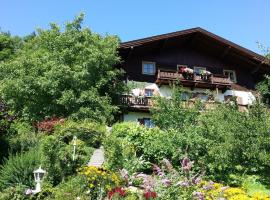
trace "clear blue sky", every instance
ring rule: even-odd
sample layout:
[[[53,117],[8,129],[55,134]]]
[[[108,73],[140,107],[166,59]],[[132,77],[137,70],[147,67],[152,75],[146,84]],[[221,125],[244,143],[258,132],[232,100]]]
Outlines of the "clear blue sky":
[[[9,31],[13,34],[22,36],[32,32],[38,27],[47,29],[50,22],[62,24],[73,19],[75,15],[81,12],[85,12],[85,18],[84,25],[89,27],[95,32],[103,34],[107,33],[118,35],[122,41],[126,41],[140,38],[199,26],[258,53],[262,53],[258,48],[256,42],[259,41],[270,48],[270,0],[132,0],[32,0],[1,0],[0,7],[0,26],[3,31]]]

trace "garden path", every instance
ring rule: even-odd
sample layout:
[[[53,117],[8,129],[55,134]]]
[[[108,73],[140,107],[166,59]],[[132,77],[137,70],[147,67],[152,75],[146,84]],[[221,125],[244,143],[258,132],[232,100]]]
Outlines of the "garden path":
[[[96,148],[88,164],[88,166],[90,166],[101,167],[104,162],[105,162],[104,153],[104,149],[105,148],[101,147],[97,149]]]

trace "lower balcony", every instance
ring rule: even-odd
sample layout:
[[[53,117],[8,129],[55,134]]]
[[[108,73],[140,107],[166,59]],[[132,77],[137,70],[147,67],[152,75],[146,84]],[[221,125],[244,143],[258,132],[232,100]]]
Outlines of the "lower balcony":
[[[179,81],[183,86],[190,87],[207,88],[212,89],[216,88],[223,89],[228,89],[230,88],[232,83],[230,79],[227,76],[218,74],[204,75],[196,75],[195,73],[191,74],[183,74],[176,71],[172,71],[159,69],[158,72],[157,76],[156,83],[160,85],[164,84],[168,84],[171,82],[175,81]]]
[[[118,105],[122,107],[128,108],[129,110],[133,110],[148,111],[149,109],[153,104],[152,104],[153,102],[151,98],[151,97],[140,96],[126,95],[120,95],[118,101]]]

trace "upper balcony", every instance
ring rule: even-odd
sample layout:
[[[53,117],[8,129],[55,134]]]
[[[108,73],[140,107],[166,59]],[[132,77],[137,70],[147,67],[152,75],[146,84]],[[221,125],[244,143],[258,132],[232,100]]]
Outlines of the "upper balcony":
[[[173,81],[179,81],[183,86],[190,87],[207,88],[212,89],[216,88],[223,89],[227,89],[231,87],[232,82],[227,76],[218,74],[200,75],[195,74],[197,73],[191,73],[189,74],[185,73],[181,73],[177,71],[170,70],[158,69],[156,83],[160,85],[164,84],[168,84]]]

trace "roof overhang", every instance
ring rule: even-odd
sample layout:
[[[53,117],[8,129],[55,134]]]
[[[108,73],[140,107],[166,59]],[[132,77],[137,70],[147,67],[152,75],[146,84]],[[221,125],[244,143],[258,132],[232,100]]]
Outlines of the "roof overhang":
[[[220,46],[225,49],[224,50],[223,55],[221,55],[221,57],[228,53],[228,51],[232,51],[236,54],[244,58],[248,61],[254,65],[256,65],[262,67],[266,67],[270,70],[270,64],[269,60],[265,57],[250,50],[236,44],[210,32],[198,27],[199,28],[194,28],[175,32],[159,35],[140,39],[121,43],[120,46],[120,50],[124,50],[123,51],[137,47],[142,47],[149,44],[164,40],[168,40],[170,39],[187,37],[193,35],[200,35],[205,38],[215,43]]]

